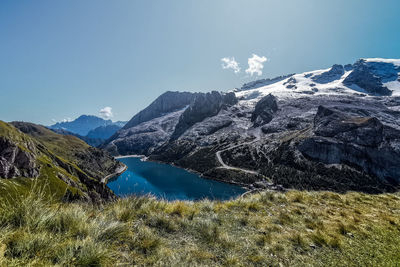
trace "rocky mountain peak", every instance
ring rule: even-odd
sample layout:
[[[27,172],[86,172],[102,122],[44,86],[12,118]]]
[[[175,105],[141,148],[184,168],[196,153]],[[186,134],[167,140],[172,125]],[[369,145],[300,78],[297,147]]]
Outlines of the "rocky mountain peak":
[[[179,121],[175,128],[175,130],[170,139],[176,139],[195,123],[200,122],[206,118],[211,117],[217,115],[223,106],[228,106],[236,104],[238,100],[237,99],[234,93],[221,94],[221,92],[213,91],[208,93],[201,93],[196,96],[194,100],[186,110],[182,114],[179,119]]]
[[[322,84],[331,82],[338,79],[343,76],[343,75],[345,72],[345,70],[343,66],[342,65],[334,64],[329,70],[318,75],[313,76],[312,79],[315,82],[320,83]]]
[[[155,100],[147,107],[135,115],[122,129],[128,129],[135,126],[139,124],[153,119],[161,116],[166,113],[173,112],[181,109],[189,105],[195,98],[200,93],[181,92],[177,92],[167,91],[161,95]]]
[[[397,77],[397,72],[395,72],[395,66],[389,63],[377,62],[372,64],[362,59],[353,64],[353,71],[344,79],[343,84],[352,87],[356,86],[355,90],[356,89],[365,91],[370,94],[375,95],[391,95],[392,91],[387,88],[388,87],[383,86],[382,81],[386,81],[390,77]]]

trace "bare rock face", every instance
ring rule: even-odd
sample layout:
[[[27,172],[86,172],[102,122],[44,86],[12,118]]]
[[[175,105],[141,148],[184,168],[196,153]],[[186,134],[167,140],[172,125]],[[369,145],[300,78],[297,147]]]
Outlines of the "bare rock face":
[[[23,150],[15,144],[9,140],[2,137],[0,137],[0,177],[4,178],[25,177],[31,177],[31,178],[39,176],[39,168],[36,164],[34,155],[29,152]]]
[[[181,135],[189,128],[195,124],[195,123],[203,121],[205,118],[210,117],[217,115],[223,106],[228,106],[233,105],[237,103],[236,97],[234,93],[222,94],[216,91],[212,91],[212,92],[204,94],[198,94],[191,104],[182,114],[177,125],[176,124],[175,130],[171,137],[172,141],[176,139]]]
[[[364,89],[368,93],[374,95],[380,95],[385,96],[393,94],[388,88],[383,86],[382,81],[388,81],[388,77],[384,76],[389,74],[391,78],[390,72],[377,71],[375,68],[375,64],[369,64],[364,60],[358,60],[353,66],[353,71],[344,79],[343,83],[347,86],[351,87],[355,85],[359,87]],[[397,73],[393,64],[385,63],[379,63],[387,68],[393,68],[393,74],[397,79]],[[379,75],[383,73],[386,75]]]
[[[328,83],[338,79],[343,76],[345,68],[341,65],[336,64],[332,66],[332,67],[330,70],[319,75],[312,77],[312,80],[315,82],[325,84],[323,83]]]
[[[387,134],[384,126],[377,118],[371,117],[353,117],[338,111],[320,106],[314,120],[314,124],[313,131],[314,135],[302,141],[298,146],[299,151],[309,158],[327,164],[346,164],[368,173],[388,182],[400,183],[400,150],[398,146],[400,143],[400,131],[389,128],[387,130]],[[390,134],[390,138],[384,138],[388,134]]]
[[[317,113],[314,119],[314,132],[316,136],[333,137],[344,142],[353,143],[366,146],[377,146],[383,141],[383,125],[377,118],[371,117],[352,117],[344,113],[323,107],[319,105]]]
[[[276,102],[276,97],[271,94],[268,95],[264,97],[256,104],[254,112],[252,113],[251,120],[253,123],[254,127],[262,126],[263,125],[268,123],[273,119],[273,115],[278,109],[277,100]]]

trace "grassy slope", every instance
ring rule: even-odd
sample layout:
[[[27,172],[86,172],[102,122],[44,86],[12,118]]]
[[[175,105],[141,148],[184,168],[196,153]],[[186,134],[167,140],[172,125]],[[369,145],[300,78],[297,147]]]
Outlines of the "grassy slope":
[[[73,192],[77,192],[76,189],[69,186],[57,177],[55,173],[60,172],[76,181],[77,178],[70,175],[62,169],[51,164],[51,160],[43,154],[42,156],[38,157],[37,162],[41,167],[40,176],[36,179],[25,178],[23,177],[12,179],[0,179],[0,199],[12,199],[21,194],[25,195],[29,193],[34,183],[42,188],[46,188],[47,195],[54,195],[57,199],[62,197],[68,188]],[[23,150],[33,153],[33,151],[27,147],[36,147],[37,143],[33,138],[21,132],[13,126],[7,123],[0,121],[0,135],[14,142]]]
[[[67,172],[65,169],[54,164],[54,160],[50,158],[57,157],[62,161],[70,165],[77,171],[83,172],[92,178],[94,173],[98,178],[110,174],[98,168],[97,171],[86,172],[77,166],[80,159],[76,156],[78,153],[87,154],[90,146],[78,138],[71,136],[65,136],[57,134],[49,130],[42,126],[28,123],[19,123],[22,125],[34,129],[29,134],[25,134],[12,125],[4,122],[0,121],[0,135],[14,142],[22,149],[36,155],[36,161],[40,168],[40,176],[36,179],[22,177],[10,179],[0,179],[0,199],[13,199],[16,195],[23,194],[28,194],[34,185],[46,189],[45,191],[48,196],[52,195],[56,199],[61,199],[68,189],[73,194],[83,195],[82,191],[87,189],[86,185],[81,182],[77,176]],[[75,183],[80,189],[69,185],[59,178],[57,174],[61,174]],[[114,164],[111,160],[106,159],[103,165]],[[91,169],[90,165],[85,171]]]
[[[292,266],[301,265],[338,266],[399,266],[400,260],[400,194],[369,195],[360,193],[339,194],[326,192],[307,192],[291,191],[286,193],[261,193],[225,202],[202,201],[198,202],[166,202],[147,197],[124,199],[101,206],[86,204],[50,204],[40,198],[43,193],[33,192],[30,196],[2,203],[0,207],[0,265],[101,265],[108,266],[120,264],[132,265],[187,266],[260,266],[277,265]]]

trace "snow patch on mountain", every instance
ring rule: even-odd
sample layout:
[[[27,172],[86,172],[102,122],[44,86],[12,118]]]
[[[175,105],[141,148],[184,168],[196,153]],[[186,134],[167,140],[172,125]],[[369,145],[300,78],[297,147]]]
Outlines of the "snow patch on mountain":
[[[398,67],[400,67],[400,59],[392,59],[376,58],[366,58],[362,59],[365,60],[367,62],[378,62],[392,64]]]
[[[356,84],[346,85],[342,82],[355,70],[339,65],[335,65],[331,68],[318,70],[296,74],[272,84],[265,85],[257,87],[251,87],[247,90],[236,91],[235,94],[242,101],[248,102],[245,104],[253,104],[257,102],[266,95],[271,94],[279,98],[298,98],[313,95],[358,95],[361,97],[366,97],[370,96],[367,91]],[[363,59],[371,69],[371,72],[377,77],[381,78],[382,82],[382,86],[392,91],[391,96],[400,96],[400,59],[390,59],[372,58],[370,59]],[[342,73],[337,69],[343,69]]]

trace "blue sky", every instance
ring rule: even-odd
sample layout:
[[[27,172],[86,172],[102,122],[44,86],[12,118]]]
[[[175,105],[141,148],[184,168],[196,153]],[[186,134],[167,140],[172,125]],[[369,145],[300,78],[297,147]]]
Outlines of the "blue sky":
[[[137,112],[145,107],[159,95],[167,90],[192,91],[228,90],[248,81],[290,73],[325,68],[335,63],[351,63],[362,57],[400,58],[400,1],[344,0],[327,1],[315,0],[258,1],[254,0],[239,1],[231,0],[174,1],[94,0],[43,1],[39,0],[23,1],[1,0],[0,8],[0,121],[24,120],[48,125],[66,118],[75,118],[82,114],[98,115],[102,108],[104,114],[110,114],[108,107],[112,108],[113,120],[128,120]],[[235,65],[230,69],[223,69],[221,59],[234,57],[241,71],[235,73]],[[252,60],[253,72],[248,71],[248,60],[254,54],[262,60]]]

